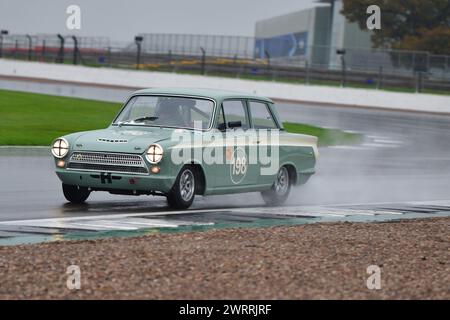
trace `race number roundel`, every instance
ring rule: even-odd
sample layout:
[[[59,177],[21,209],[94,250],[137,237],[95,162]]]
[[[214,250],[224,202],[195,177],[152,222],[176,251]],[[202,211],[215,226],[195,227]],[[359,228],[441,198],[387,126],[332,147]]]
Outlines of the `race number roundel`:
[[[233,151],[230,164],[230,174],[231,180],[234,184],[238,184],[242,182],[245,177],[246,173],[247,173],[248,161],[246,153],[244,149],[240,147],[238,147]]]

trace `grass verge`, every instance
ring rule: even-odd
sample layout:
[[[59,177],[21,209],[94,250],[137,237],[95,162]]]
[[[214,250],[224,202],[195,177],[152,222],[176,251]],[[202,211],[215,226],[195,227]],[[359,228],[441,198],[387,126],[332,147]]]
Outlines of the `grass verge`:
[[[31,93],[0,90],[0,145],[22,145],[27,146],[50,145],[53,139],[66,134],[81,131],[92,130],[107,127],[121,107],[121,103],[115,103]],[[361,135],[349,133],[334,129],[327,129],[299,123],[284,123],[286,130],[290,132],[314,135],[318,137],[320,146],[358,143],[361,139]]]
[[[102,128],[107,127],[120,108],[121,104],[106,102],[38,94],[21,92],[0,90],[0,145],[50,145],[53,139],[66,134],[74,132]]]
[[[363,138],[363,135],[357,133],[353,133],[347,132],[337,129],[331,129],[323,128],[306,124],[286,122],[283,124],[286,131],[293,133],[297,133],[311,135],[318,137],[318,145],[321,146],[344,145],[351,145],[361,143]]]

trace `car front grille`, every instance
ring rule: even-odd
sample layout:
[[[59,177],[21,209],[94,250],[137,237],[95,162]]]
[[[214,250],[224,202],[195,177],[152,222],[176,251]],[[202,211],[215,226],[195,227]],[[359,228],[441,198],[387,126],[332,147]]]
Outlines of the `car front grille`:
[[[89,171],[100,171],[115,172],[135,174],[147,174],[148,172],[147,167],[143,159],[140,155],[130,154],[111,153],[91,152],[74,152],[70,157],[67,167],[68,169]]]

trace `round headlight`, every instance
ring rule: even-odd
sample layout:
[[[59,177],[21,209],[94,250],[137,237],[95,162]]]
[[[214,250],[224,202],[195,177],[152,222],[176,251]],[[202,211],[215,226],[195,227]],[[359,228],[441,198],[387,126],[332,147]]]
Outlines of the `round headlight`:
[[[69,145],[66,139],[62,138],[58,138],[53,142],[51,150],[52,154],[57,158],[62,158],[66,156],[69,150]]]
[[[156,164],[160,162],[162,160],[163,154],[163,148],[158,144],[154,144],[150,145],[146,153],[146,157],[148,161],[152,164]]]

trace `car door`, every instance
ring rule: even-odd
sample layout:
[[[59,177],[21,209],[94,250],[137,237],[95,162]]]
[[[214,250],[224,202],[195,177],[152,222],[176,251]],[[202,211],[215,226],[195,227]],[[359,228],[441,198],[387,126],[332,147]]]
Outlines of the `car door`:
[[[279,146],[278,142],[279,127],[271,110],[268,104],[262,101],[250,100],[248,102],[248,107],[251,120],[251,126],[254,133],[254,142],[256,139],[256,143],[258,150],[257,184],[269,184],[274,181],[275,175],[279,168]]]
[[[257,183],[254,174],[254,167],[249,167],[249,130],[250,126],[249,115],[245,100],[239,99],[230,99],[224,100],[219,110],[217,128],[221,131],[223,144],[223,163],[216,173],[216,187],[220,188],[231,187],[236,187],[249,185]]]

